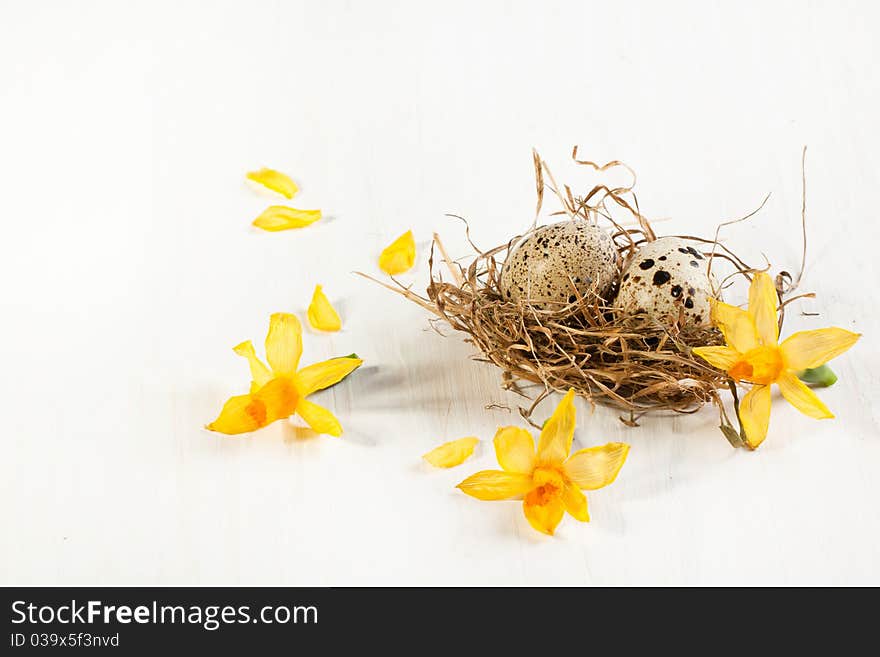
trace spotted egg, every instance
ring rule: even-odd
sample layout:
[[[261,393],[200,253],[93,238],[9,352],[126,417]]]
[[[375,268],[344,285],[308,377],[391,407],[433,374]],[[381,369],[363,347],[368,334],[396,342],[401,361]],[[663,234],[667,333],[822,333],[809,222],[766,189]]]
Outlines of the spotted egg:
[[[614,243],[606,231],[583,220],[569,220],[538,228],[512,249],[502,269],[500,280],[500,290],[505,299],[516,302],[522,300],[540,308],[558,308],[562,305],[576,301],[577,297],[572,287],[585,299],[595,298],[595,295],[604,296],[615,279],[618,255]]]
[[[712,295],[714,278],[710,281],[708,260],[692,241],[674,237],[664,237],[641,245],[624,269],[615,306],[627,314],[645,313],[667,324],[672,324],[681,320],[682,326],[708,326],[710,322],[710,310],[709,299]]]

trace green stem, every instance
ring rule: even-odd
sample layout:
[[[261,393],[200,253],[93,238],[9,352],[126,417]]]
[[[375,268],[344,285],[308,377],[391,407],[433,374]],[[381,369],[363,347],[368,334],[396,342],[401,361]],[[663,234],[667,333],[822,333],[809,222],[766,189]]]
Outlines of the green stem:
[[[732,379],[728,379],[728,384],[732,394],[734,405],[735,416],[736,416],[739,427],[739,434],[738,432],[739,443],[737,447],[748,445],[739,412],[739,399],[735,381]],[[731,440],[732,436],[728,436],[728,440]],[[731,431],[732,435],[735,432]],[[725,433],[726,437],[729,434]]]

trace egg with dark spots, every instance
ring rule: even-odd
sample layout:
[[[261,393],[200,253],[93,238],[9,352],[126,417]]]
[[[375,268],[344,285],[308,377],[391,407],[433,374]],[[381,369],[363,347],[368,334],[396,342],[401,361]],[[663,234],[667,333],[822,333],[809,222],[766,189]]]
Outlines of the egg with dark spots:
[[[618,295],[614,305],[628,315],[644,313],[669,325],[677,323],[687,327],[710,326],[710,298],[713,294],[714,276],[711,281],[708,269],[708,259],[693,242],[674,237],[664,237],[641,245],[625,266]]]
[[[616,278],[618,257],[614,243],[606,231],[584,220],[569,220],[538,228],[511,249],[502,269],[499,288],[504,299],[513,302],[523,301],[541,309],[557,309],[578,299],[575,292],[587,301],[595,300],[596,296],[604,297]]]

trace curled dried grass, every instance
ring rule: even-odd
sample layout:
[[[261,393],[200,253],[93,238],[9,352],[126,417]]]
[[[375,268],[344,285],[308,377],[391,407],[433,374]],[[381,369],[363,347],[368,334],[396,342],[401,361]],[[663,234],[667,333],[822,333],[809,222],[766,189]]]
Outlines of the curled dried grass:
[[[478,347],[485,359],[504,370],[505,387],[521,390],[521,382],[537,383],[547,391],[564,391],[571,387],[587,399],[626,411],[625,422],[635,424],[640,414],[649,411],[666,410],[684,413],[695,411],[706,402],[717,399],[717,390],[726,386],[726,376],[690,353],[693,346],[723,344],[722,336],[715,328],[685,327],[676,322],[669,327],[646,315],[624,315],[597,297],[583,298],[572,282],[573,303],[536,307],[525,302],[511,302],[503,299],[499,289],[499,277],[508,245],[476,254],[466,270],[461,270],[444,255],[447,264],[456,272],[448,283],[434,268],[434,248],[430,258],[432,281],[422,302],[454,328],[467,334],[468,340]],[[435,236],[434,247],[443,254],[442,242]],[[620,244],[619,253],[630,247]]]

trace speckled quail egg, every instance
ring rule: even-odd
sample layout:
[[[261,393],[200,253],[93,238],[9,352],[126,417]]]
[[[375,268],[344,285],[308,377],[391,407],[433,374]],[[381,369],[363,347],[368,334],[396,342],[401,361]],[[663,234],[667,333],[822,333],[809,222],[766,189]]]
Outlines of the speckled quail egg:
[[[681,320],[681,326],[710,326],[710,303],[714,279],[710,281],[707,258],[695,247],[693,242],[675,237],[664,237],[642,245],[632,257],[624,270],[615,306],[622,309],[625,314],[645,313],[665,323],[672,324]]]
[[[618,257],[614,243],[606,231],[584,220],[569,220],[538,228],[513,249],[503,267],[500,280],[500,289],[504,299],[516,302],[522,300],[540,308],[558,308],[561,304],[574,303],[577,299],[571,283],[585,300],[604,295],[615,279]]]

